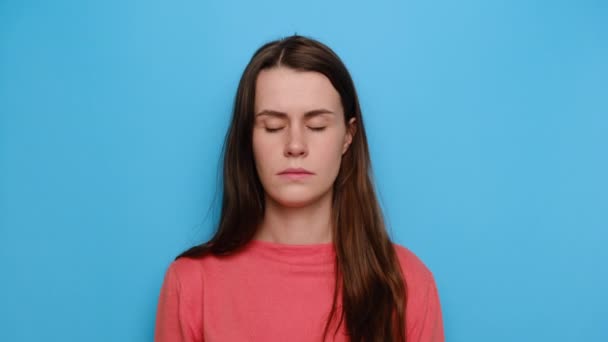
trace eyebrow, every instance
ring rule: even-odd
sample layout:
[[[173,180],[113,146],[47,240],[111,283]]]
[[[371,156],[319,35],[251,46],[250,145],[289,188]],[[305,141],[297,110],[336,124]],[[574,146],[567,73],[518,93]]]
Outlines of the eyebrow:
[[[316,109],[306,112],[304,115],[305,119],[306,118],[317,116],[324,114],[336,114],[328,109],[320,108]],[[287,117],[287,113],[282,112],[273,110],[262,110],[255,115],[256,117],[262,115],[267,115],[282,118]]]

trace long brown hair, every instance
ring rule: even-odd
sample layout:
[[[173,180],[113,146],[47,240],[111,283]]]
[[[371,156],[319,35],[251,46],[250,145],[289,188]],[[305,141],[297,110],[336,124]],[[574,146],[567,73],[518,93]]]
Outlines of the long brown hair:
[[[342,294],[342,310],[338,327],[346,318],[346,329],[351,341],[405,341],[406,287],[394,247],[386,231],[383,217],[373,186],[370,156],[359,102],[351,76],[342,61],[329,47],[318,41],[308,37],[295,35],[263,44],[254,54],[242,74],[235,99],[231,123],[223,144],[223,193],[221,213],[217,229],[209,241],[189,249],[175,258],[187,257],[196,258],[209,253],[219,256],[236,252],[253,238],[257,228],[263,219],[265,206],[265,193],[256,171],[252,146],[254,99],[256,79],[260,70],[280,66],[285,66],[297,70],[319,72],[326,76],[341,96],[345,123],[355,116],[357,128],[350,146],[343,156],[339,172],[334,184],[332,209],[333,229],[333,242],[336,252],[335,268],[336,272],[332,308],[324,330],[324,340],[337,309],[338,292]]]

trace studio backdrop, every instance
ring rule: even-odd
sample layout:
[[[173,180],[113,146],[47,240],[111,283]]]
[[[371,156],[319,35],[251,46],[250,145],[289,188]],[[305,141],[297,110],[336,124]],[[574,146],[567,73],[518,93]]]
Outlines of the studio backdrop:
[[[433,272],[439,289],[447,340],[467,342],[554,341],[608,341],[608,9],[605,1],[411,1],[115,1],[43,1],[1,0],[0,5],[0,341],[152,341],[158,295],[165,269],[178,253],[210,236],[217,219],[221,196],[220,154],[239,77],[255,49],[265,42],[296,33],[318,39],[336,51],[351,72],[358,91],[371,150],[374,177],[391,237],[417,254]]]

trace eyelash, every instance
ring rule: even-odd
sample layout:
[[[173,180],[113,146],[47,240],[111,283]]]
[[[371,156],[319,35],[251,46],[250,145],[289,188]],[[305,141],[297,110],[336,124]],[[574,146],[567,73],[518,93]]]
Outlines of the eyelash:
[[[309,127],[312,131],[316,131],[317,132],[322,131],[327,127]],[[278,131],[282,129],[282,128],[271,129],[269,128],[265,128],[266,132],[273,133]]]

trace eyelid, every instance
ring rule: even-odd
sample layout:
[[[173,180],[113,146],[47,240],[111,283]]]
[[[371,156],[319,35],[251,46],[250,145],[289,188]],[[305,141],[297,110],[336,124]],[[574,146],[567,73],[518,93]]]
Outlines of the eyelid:
[[[277,132],[283,129],[284,127],[275,128],[265,127],[265,131],[271,133]],[[326,126],[322,126],[324,127],[307,127],[313,131],[318,131],[316,132],[322,131],[326,129]]]

